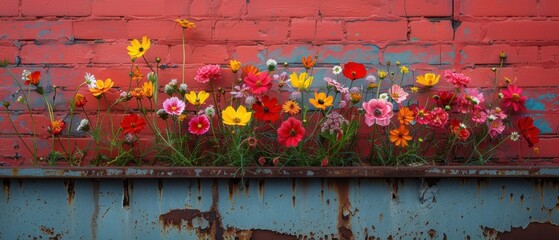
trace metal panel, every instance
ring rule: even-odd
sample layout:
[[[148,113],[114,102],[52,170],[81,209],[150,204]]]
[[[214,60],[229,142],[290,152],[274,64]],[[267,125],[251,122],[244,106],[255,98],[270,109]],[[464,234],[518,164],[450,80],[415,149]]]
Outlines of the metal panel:
[[[542,239],[558,232],[559,185],[556,179],[526,178],[279,178],[213,179],[209,178],[127,179],[4,179],[0,199],[0,239],[244,239],[485,239],[525,239],[530,236]]]

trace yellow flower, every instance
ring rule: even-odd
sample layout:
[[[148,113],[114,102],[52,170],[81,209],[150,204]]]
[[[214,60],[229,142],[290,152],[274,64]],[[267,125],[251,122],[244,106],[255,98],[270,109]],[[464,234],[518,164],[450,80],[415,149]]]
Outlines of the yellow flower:
[[[440,75],[436,75],[431,73],[426,73],[428,74],[417,76],[416,78],[416,82],[425,86],[430,87],[431,87],[435,85],[439,82]]]
[[[96,84],[94,88],[89,88],[89,90],[93,95],[93,96],[97,97],[108,91],[110,89],[111,89],[114,84],[114,82],[109,78],[104,81],[100,80],[96,80]]]
[[[286,113],[290,114],[291,115],[295,115],[299,113],[300,111],[300,107],[298,103],[292,100],[288,100],[290,101],[286,101],[282,106],[282,110]]]
[[[142,42],[140,43],[137,39],[133,39],[130,43],[131,43],[131,45],[127,47],[128,53],[130,55],[131,59],[135,59],[143,56],[145,52],[149,49],[151,44],[151,40],[146,37],[148,36],[143,36],[142,38]]]
[[[187,116],[184,114],[182,114],[178,116],[178,121],[181,122],[185,120]]]
[[[210,95],[210,94],[204,91],[200,91],[197,95],[194,91],[191,91],[187,94],[185,94],[185,98],[187,99],[189,103],[196,106],[204,104],[204,103],[208,98]]]
[[[132,97],[137,97],[135,98],[142,99],[144,97],[144,93],[142,88],[137,88],[133,89],[130,93]]]
[[[409,73],[409,69],[405,66],[400,66],[400,69],[401,73],[405,74]]]
[[[373,83],[369,83],[367,87],[369,89],[373,89],[379,86],[377,85],[379,84]]]
[[[309,88],[312,83],[313,79],[313,76],[308,76],[308,74],[306,72],[300,73],[298,76],[296,72],[294,72],[290,75],[291,85],[295,88],[296,88],[299,90],[305,90]]]
[[[388,73],[387,72],[382,70],[378,70],[378,76],[381,80],[387,77]]]
[[[411,87],[410,89],[412,93],[417,93],[419,90],[419,88],[414,86],[415,87]]]
[[[182,28],[187,29],[191,29],[196,27],[195,23],[193,22],[191,22],[186,19],[176,19],[175,22],[177,22]]]
[[[241,107],[240,105],[236,111],[233,107],[229,106],[222,112],[222,115],[223,123],[227,125],[240,126],[244,126],[250,121],[252,116],[252,112],[248,112],[245,107],[241,105]]]
[[[149,82],[146,82],[142,85],[143,95],[147,97],[147,98],[151,98],[153,95],[153,83],[151,81],[147,81]]]
[[[324,92],[319,93],[315,92],[314,94],[314,98],[309,99],[309,101],[315,108],[325,110],[326,108],[327,107],[332,106],[333,102],[333,98],[332,96],[328,96],[328,98]]]
[[[230,59],[230,63],[229,66],[233,73],[236,73],[241,67],[241,62],[234,59],[232,59],[231,61]]]
[[[354,104],[360,102],[362,98],[362,94],[359,92],[352,92],[354,93],[350,93],[350,99]]]

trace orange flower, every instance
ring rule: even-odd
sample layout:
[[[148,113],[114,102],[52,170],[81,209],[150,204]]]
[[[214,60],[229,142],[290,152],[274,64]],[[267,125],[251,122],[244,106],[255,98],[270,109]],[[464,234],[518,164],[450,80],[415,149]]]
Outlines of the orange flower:
[[[317,57],[307,56],[309,57],[302,57],[302,61],[303,65],[307,70],[313,67],[317,60]]]
[[[191,29],[196,27],[194,22],[191,22],[186,19],[176,19],[175,22],[177,22],[182,28],[187,29]]]
[[[99,97],[99,99],[101,95],[109,90],[113,87],[114,83],[110,78],[109,78],[104,81],[100,80],[98,80],[96,81],[94,86],[89,88],[89,90],[95,97]]]
[[[82,107],[87,103],[87,99],[82,94],[78,93],[74,96],[74,101],[75,107]]]
[[[286,101],[282,106],[282,108],[283,112],[287,113],[291,115],[295,115],[299,113],[301,109],[298,103],[292,100],[288,100],[290,101]]]
[[[139,99],[143,99],[144,95],[144,92],[142,88],[136,88],[134,89],[130,92],[131,96],[136,98]]]
[[[251,73],[257,76],[257,75],[261,74],[260,73],[259,69],[252,65],[246,65],[246,66],[242,68],[243,74],[248,75],[248,73]]]
[[[414,119],[414,112],[407,107],[401,107],[398,113],[398,119],[400,123],[401,124],[405,125],[409,125]]]
[[[144,77],[139,68],[139,67],[136,66],[133,70],[131,74],[132,80],[139,81],[141,81],[143,78]]]
[[[57,135],[61,133],[65,126],[65,122],[62,120],[55,120],[51,122],[48,128],[48,132],[52,134],[53,135]]]
[[[39,85],[41,74],[39,71],[35,71],[33,72],[27,76],[27,80],[25,80],[24,85],[28,85],[31,84],[37,86]]]
[[[400,127],[396,129],[390,130],[390,141],[394,143],[396,147],[397,146],[404,147],[408,146],[408,141],[413,139],[410,135],[409,137],[409,130],[404,126],[406,125],[400,125]]]

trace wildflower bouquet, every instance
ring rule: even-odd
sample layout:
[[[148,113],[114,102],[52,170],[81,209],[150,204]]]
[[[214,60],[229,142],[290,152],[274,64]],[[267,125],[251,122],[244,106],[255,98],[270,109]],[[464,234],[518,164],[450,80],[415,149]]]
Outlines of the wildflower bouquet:
[[[160,79],[161,59],[156,56],[152,62],[145,57],[151,46],[151,40],[146,37],[132,40],[127,49],[131,60],[130,77],[127,81],[120,80],[114,81],[108,75],[102,80],[85,72],[85,80],[76,90],[65,118],[60,120],[54,116],[56,101],[56,86],[42,87],[40,83],[40,72],[23,72],[22,81],[9,70],[7,62],[3,64],[18,86],[19,102],[25,105],[31,117],[35,114],[28,105],[31,98],[38,94],[47,106],[50,122],[48,130],[53,148],[47,159],[53,164],[62,159],[73,165],[82,165],[82,159],[90,159],[96,165],[158,164],[178,166],[213,165],[242,167],[249,165],[299,166],[398,165],[433,164],[483,164],[497,156],[498,150],[509,141],[517,141],[521,136],[537,152],[539,130],[530,117],[512,117],[525,111],[526,99],[517,83],[505,77],[502,82],[500,72],[507,55],[502,54],[500,68],[494,68],[493,88],[487,89],[470,88],[471,79],[465,75],[448,70],[441,73],[427,73],[415,76],[415,72],[398,62],[372,66],[354,62],[333,66],[330,74],[317,80],[315,69],[319,56],[304,56],[299,64],[278,64],[276,60],[270,58],[261,69],[252,65],[244,65],[236,59],[230,60],[226,70],[219,65],[206,65],[199,68],[194,79],[186,79],[185,69],[184,35],[196,25],[186,20],[176,20],[183,30],[183,52],[182,79]],[[17,134],[35,161],[42,159],[37,152],[36,132],[31,147]],[[86,136],[90,141],[80,146],[67,139]],[[83,107],[93,101],[97,102],[97,111],[91,114]],[[203,88],[189,90],[188,84],[195,82]],[[140,67],[151,69],[145,78]],[[4,102],[5,109],[10,113],[10,102]],[[115,89],[121,89],[115,98]],[[60,140],[63,135],[68,141]]]

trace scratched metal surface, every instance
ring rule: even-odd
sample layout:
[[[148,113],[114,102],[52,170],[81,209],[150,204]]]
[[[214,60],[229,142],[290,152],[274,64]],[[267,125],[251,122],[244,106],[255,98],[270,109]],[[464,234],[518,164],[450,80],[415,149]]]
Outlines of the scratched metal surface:
[[[524,239],[528,236],[546,240],[558,235],[559,182],[552,178],[293,178],[278,178],[216,179],[206,178],[156,179],[48,179],[4,178],[0,198],[0,239],[230,239],[499,239]]]

